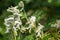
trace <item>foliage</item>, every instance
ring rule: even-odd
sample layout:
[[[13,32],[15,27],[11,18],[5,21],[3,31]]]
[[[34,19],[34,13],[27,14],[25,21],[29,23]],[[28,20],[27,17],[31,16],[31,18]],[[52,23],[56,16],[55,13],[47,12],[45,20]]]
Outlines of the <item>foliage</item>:
[[[42,29],[43,31],[43,35],[40,39],[39,37],[39,40],[60,40],[60,26],[58,29],[57,26],[53,27],[51,27],[51,25],[56,23],[57,25],[56,20],[60,20],[60,0],[22,0],[24,3],[25,4],[23,14],[22,13],[23,17],[22,15],[21,20],[22,20],[24,24],[23,25],[24,27],[29,25],[25,25],[26,21],[25,17],[26,19],[26,15],[27,13],[27,17],[30,18],[31,16],[35,16],[37,20],[36,21],[36,26],[38,26],[38,22],[42,24],[43,26],[44,24],[44,28]],[[4,19],[8,17],[10,15],[11,15],[13,14],[8,12],[5,10],[9,7],[13,6],[13,7],[17,6],[20,1],[21,0],[1,0],[0,3],[0,14],[1,12],[0,21],[0,40],[8,40],[11,35],[9,33],[5,34],[6,28],[6,26],[4,24]],[[36,40],[36,36],[35,38],[36,35],[33,31],[30,35],[30,33],[25,33],[21,34],[23,33],[20,34],[21,38],[18,36],[17,35],[17,40],[21,40],[19,39],[24,40]],[[26,14],[25,15],[25,13],[26,13]],[[59,21],[59,23],[60,23],[60,22]],[[19,35],[19,32],[18,33]],[[7,36],[6,37],[6,35],[7,35]],[[24,38],[23,39],[23,37],[24,37]]]

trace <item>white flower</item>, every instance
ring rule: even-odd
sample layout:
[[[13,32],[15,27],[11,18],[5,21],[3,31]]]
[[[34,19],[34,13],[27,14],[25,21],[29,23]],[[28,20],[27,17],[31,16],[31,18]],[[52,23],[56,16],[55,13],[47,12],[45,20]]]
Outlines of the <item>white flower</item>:
[[[14,14],[14,20],[16,21],[20,21],[20,16],[22,16],[22,14]]]
[[[13,15],[22,16],[22,14],[17,13],[13,13],[15,14]]]
[[[54,27],[59,28],[60,26],[60,25],[59,25],[55,23],[56,24],[52,24],[51,27]]]
[[[13,27],[14,31],[17,31],[16,27]]]
[[[10,26],[14,19],[13,17],[9,17],[11,18],[6,18],[4,21],[6,22],[4,23],[6,26]]]
[[[6,27],[6,32],[4,33],[9,33],[10,27]]]
[[[29,24],[29,28],[34,28],[35,26],[36,17],[35,16],[31,16],[31,17],[27,24]]]
[[[40,31],[39,31],[36,36],[37,37],[41,37]]]
[[[59,26],[60,24],[60,20],[56,20],[56,22]]]
[[[25,28],[28,29],[30,29],[30,27]]]
[[[20,10],[20,12],[24,10],[24,5],[23,1],[20,1],[18,5],[18,7],[22,8]]]
[[[36,21],[36,17],[35,16],[31,16],[30,21],[31,22],[35,22]]]
[[[15,21],[14,26],[15,27],[19,29],[21,28],[19,27],[23,24],[21,22],[17,21]]]
[[[56,22],[55,24],[52,24],[51,27],[57,27],[57,26]]]
[[[24,5],[23,1],[20,1],[18,5],[20,7],[24,7]]]
[[[22,25],[22,22],[20,21],[15,21],[15,25],[16,24]]]
[[[36,30],[37,35],[35,35],[41,37],[41,33],[44,26],[39,23],[39,25],[37,29]]]
[[[20,31],[23,33],[27,30],[26,29],[25,27],[22,27]]]
[[[44,26],[39,23],[39,25],[36,31],[37,32],[41,31],[41,28],[42,30]]]
[[[60,26],[60,20],[56,20],[56,23],[55,24],[51,24],[51,27],[54,27],[59,28]]]
[[[39,23],[39,27],[41,30],[44,26]]]
[[[9,12],[15,13],[19,13],[19,10],[17,8],[19,7],[17,6],[9,8],[6,10]]]

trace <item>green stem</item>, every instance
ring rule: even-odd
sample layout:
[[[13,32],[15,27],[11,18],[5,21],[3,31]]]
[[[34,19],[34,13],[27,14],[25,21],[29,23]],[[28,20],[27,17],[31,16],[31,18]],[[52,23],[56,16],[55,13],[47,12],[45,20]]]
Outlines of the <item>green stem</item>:
[[[14,36],[14,40],[16,40],[16,36]]]
[[[28,18],[26,13],[24,9],[24,11],[26,20],[28,21]]]

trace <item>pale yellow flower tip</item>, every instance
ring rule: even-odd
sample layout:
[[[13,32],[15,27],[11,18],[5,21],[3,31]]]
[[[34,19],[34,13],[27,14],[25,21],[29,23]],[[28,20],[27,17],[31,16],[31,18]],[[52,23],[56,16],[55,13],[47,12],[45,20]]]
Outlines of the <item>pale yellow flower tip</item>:
[[[17,31],[14,31],[14,36],[17,36]]]
[[[20,1],[18,5],[20,7],[24,7],[24,5],[23,1]]]

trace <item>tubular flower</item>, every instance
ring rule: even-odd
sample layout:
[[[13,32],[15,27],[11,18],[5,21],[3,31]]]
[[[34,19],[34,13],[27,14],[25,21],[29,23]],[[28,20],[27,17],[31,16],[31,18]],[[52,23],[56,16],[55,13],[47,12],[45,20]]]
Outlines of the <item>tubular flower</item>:
[[[10,27],[6,27],[6,29],[5,33],[9,33]]]
[[[10,26],[12,23],[14,19],[13,17],[9,17],[11,18],[6,18],[4,21],[6,22],[4,23],[6,26]]]
[[[19,27],[23,24],[21,22],[17,21],[15,21],[14,27],[18,28],[19,29],[21,28]]]
[[[39,23],[39,25],[36,31],[37,35],[37,36],[41,37],[41,32],[44,26]]]
[[[36,17],[35,16],[31,16],[30,21],[32,23],[34,23],[36,21]]]
[[[35,16],[31,16],[30,21],[29,27],[32,27],[30,28],[35,27],[34,24],[35,26],[36,17]]]
[[[59,28],[60,26],[60,20],[56,20],[56,23],[52,24],[51,23],[51,27],[54,27]]]
[[[23,15],[20,14],[14,14],[14,20],[16,21],[20,21],[20,17]]]
[[[23,1],[20,1],[18,5],[20,7],[24,8],[24,4]]]
[[[19,12],[18,8],[17,10],[18,6],[14,6],[16,7],[11,7],[7,9],[8,12],[12,12],[14,14],[15,13],[19,13]]]

